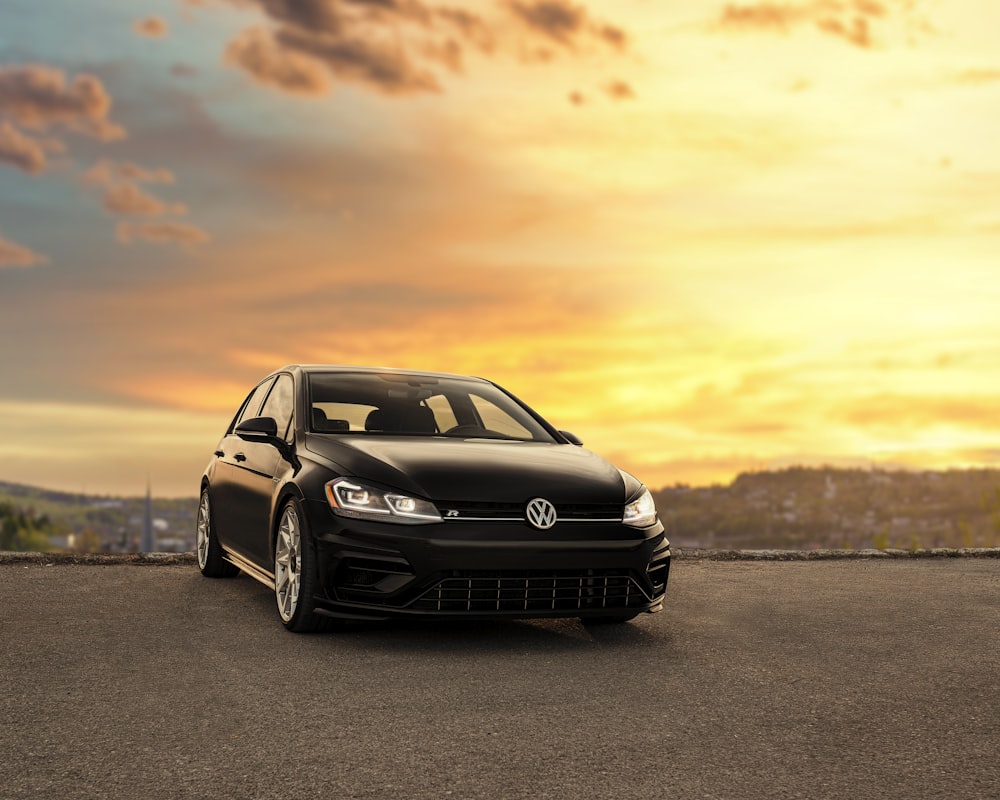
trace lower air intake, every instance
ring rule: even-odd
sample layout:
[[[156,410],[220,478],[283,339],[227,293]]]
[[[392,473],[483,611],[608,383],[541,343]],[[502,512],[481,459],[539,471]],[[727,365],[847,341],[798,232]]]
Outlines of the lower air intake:
[[[602,609],[625,609],[642,607],[651,600],[629,573],[615,570],[588,570],[584,573],[571,571],[493,572],[463,572],[442,579],[414,601],[411,609],[454,613],[575,611]]]

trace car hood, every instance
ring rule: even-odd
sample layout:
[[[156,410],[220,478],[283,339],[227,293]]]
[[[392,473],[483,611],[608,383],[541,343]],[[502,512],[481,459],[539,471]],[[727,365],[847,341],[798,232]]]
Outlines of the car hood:
[[[320,434],[308,436],[307,449],[333,462],[345,474],[383,484],[435,500],[510,503],[520,503],[540,495],[555,503],[624,503],[626,488],[622,476],[614,466],[590,451],[573,445],[523,441],[372,435],[332,436]]]

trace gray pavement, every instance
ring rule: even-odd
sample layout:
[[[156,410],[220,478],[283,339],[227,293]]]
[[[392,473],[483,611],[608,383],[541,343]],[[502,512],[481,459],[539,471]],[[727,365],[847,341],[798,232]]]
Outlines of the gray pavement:
[[[0,797],[7,798],[523,798],[1000,798],[1000,559],[945,558],[783,562],[684,560],[674,563],[666,612],[613,628],[587,630],[574,620],[446,624],[374,624],[322,636],[295,636],[281,628],[268,591],[246,578],[209,582],[189,564],[89,566],[0,563]]]

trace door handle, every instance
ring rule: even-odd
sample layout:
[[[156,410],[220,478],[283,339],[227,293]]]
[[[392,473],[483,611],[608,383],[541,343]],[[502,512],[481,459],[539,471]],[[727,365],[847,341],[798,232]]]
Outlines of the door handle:
[[[241,462],[246,461],[247,458],[244,453],[240,452],[238,452],[234,457],[236,461]]]

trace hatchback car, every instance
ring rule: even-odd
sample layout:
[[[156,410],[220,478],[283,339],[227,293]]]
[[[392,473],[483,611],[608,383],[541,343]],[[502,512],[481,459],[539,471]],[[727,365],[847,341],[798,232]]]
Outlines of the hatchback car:
[[[478,378],[377,368],[295,365],[271,373],[250,392],[219,443],[202,478],[197,523],[197,559],[202,574],[215,579],[243,572],[274,591],[280,619],[289,630],[300,632],[328,628],[333,621],[400,617],[479,618],[578,617],[587,623],[622,622],[662,608],[672,553],[649,492],[638,480],[582,447],[577,437],[553,427],[528,406],[492,382]]]

